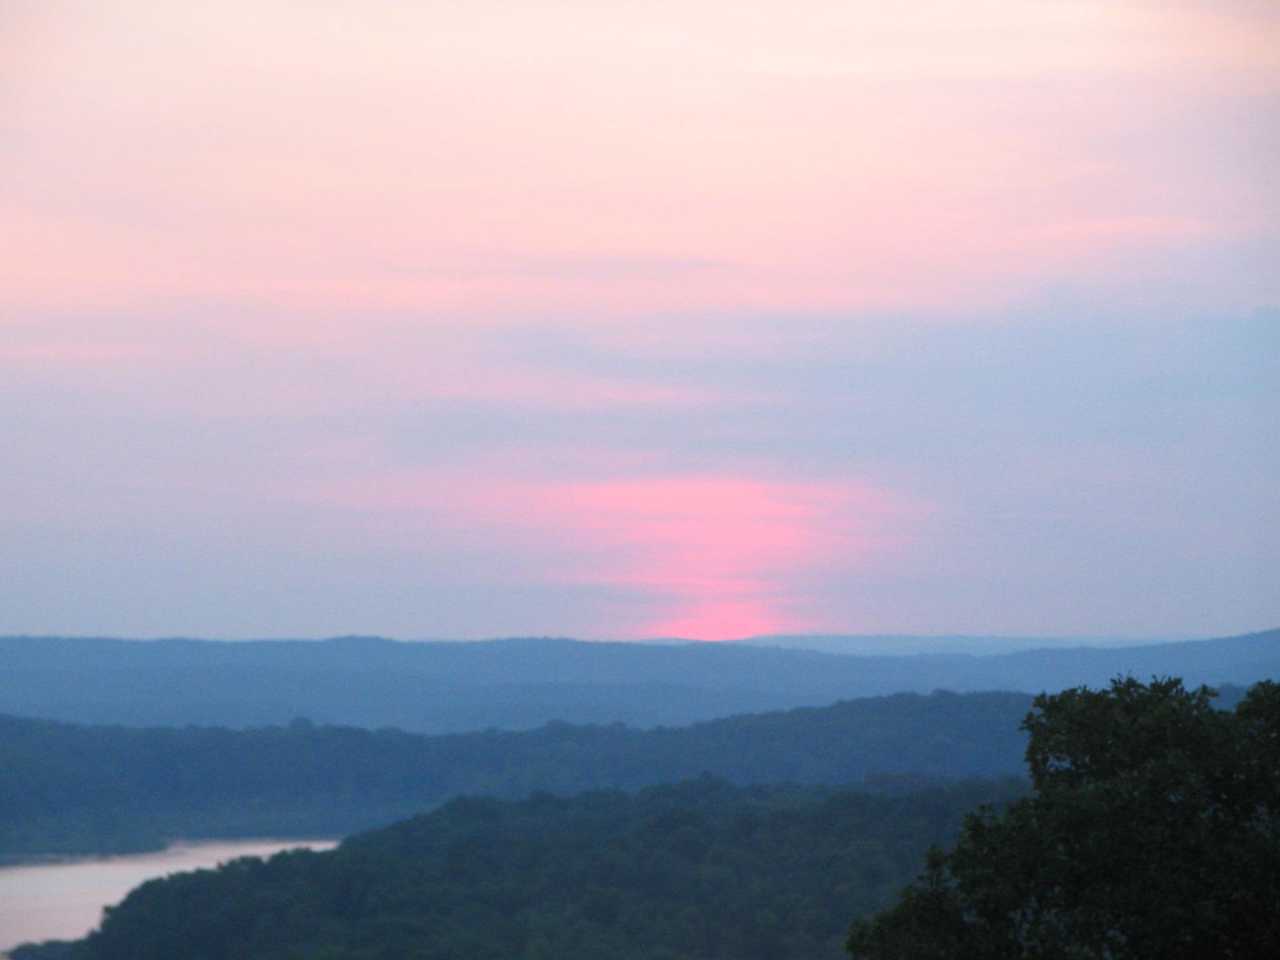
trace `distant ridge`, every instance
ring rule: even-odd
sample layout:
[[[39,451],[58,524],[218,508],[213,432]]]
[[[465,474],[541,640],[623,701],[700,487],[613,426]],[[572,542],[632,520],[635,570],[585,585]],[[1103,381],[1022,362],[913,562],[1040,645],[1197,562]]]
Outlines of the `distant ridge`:
[[[681,725],[728,715],[828,704],[838,700],[903,692],[1009,690],[1033,693],[1079,685],[1100,686],[1121,674],[1180,676],[1189,684],[1246,684],[1280,675],[1280,629],[1233,637],[1131,646],[1034,649],[1002,654],[848,655],[738,643],[655,644],[577,641],[559,638],[513,638],[489,641],[406,643],[374,637],[344,637],[321,641],[216,641],[185,639],[137,641],[104,638],[0,637],[0,712],[77,722],[140,725],[210,724],[237,727],[284,723],[301,716],[317,722],[440,733],[487,728],[529,729],[554,720],[577,723],[625,722],[635,726]]]
[[[781,634],[752,636],[731,642],[755,646],[762,646],[859,656],[934,655],[995,655],[1036,650],[1131,647],[1170,643],[1203,638],[1181,637],[1109,637],[1105,636],[1073,637],[965,634]]]

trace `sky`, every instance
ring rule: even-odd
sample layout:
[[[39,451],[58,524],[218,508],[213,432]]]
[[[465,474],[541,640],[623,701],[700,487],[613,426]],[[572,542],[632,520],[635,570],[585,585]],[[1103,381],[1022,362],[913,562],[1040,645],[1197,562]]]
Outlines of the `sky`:
[[[895,5],[857,0],[334,0],[179,3],[163,0],[0,0],[0,633],[256,637],[376,633],[404,638],[520,635],[717,640],[763,633],[956,633],[1156,637],[1217,635],[1280,626],[1280,26],[1280,6],[1269,0],[976,0]]]

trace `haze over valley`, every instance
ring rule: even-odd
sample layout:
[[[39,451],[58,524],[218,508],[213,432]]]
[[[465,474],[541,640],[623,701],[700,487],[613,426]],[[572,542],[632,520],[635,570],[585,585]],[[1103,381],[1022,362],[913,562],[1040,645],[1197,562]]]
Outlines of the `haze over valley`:
[[[388,941],[448,952],[464,941],[483,954],[505,942],[587,954],[608,943],[622,955],[646,955],[660,942],[692,956],[753,955],[759,950],[838,956],[845,921],[836,904],[867,915],[910,879],[928,845],[950,842],[975,804],[1028,802],[1026,718],[1045,706],[1029,692],[956,692],[956,688],[1016,677],[1027,689],[1140,670],[1183,673],[1219,687],[1213,711],[1243,710],[1248,685],[1276,674],[1280,632],[1140,646],[1031,650],[1014,654],[871,657],[743,645],[606,644],[530,639],[468,644],[405,644],[374,638],[281,642],[143,641],[4,637],[0,756],[8,787],[0,791],[0,862],[161,850],[175,842],[350,836],[332,862],[286,853],[260,869],[244,860],[189,882],[251,924],[284,884],[297,915],[253,950],[268,957],[273,946],[375,936],[360,914],[335,913],[326,885],[374,884],[364,896],[399,896],[397,883],[436,883],[435,893],[405,910],[443,910],[450,926],[406,927]],[[14,960],[165,955],[192,941],[230,957],[243,939],[203,917],[188,916],[180,933],[159,920],[189,901],[177,879],[143,887],[86,940],[20,948]],[[775,698],[817,699],[914,676],[950,689],[843,698],[836,703],[673,723],[674,702],[714,713],[716,703],[757,702],[765,681]],[[109,725],[20,717],[10,709],[19,694],[115,715]],[[388,714],[418,701],[432,708],[412,716],[425,726],[464,727],[482,702],[495,722],[463,733],[415,733],[386,724]],[[676,896],[701,903],[694,926],[650,927],[645,919]],[[262,725],[263,710],[303,710],[324,704],[344,725],[305,717]],[[498,921],[485,905],[498,875],[517,919]],[[791,905],[731,932],[729,918],[772,902]],[[62,867],[80,890],[100,866]],[[770,873],[770,883],[741,885],[746,869]],[[605,901],[590,891],[596,876],[608,877]],[[780,855],[791,865],[780,873],[766,866]],[[543,939],[530,939],[528,924],[545,925]],[[533,724],[534,706],[557,719]],[[371,855],[379,865],[374,875],[359,864]],[[630,935],[608,919],[625,915]],[[831,870],[847,879],[830,888]]]
[[[402,643],[370,636],[290,642],[138,641],[104,639],[0,637],[0,712],[79,722],[145,725],[259,726],[296,720],[370,727],[390,726],[425,733],[465,732],[487,728],[526,729],[553,721],[604,724],[619,722],[641,727],[690,723],[734,714],[830,704],[838,700],[906,692],[1053,691],[1077,685],[1103,686],[1116,675],[1178,675],[1190,683],[1245,685],[1280,672],[1279,633],[1272,631],[1238,637],[1122,647],[1053,647],[1000,654],[841,655],[752,644],[698,644],[588,643],[542,637],[466,643]],[[948,641],[939,637],[934,648],[945,652]]]
[[[1280,34],[1276,0],[467,0],[218,0],[0,0],[0,960],[1194,960],[1280,956]]]

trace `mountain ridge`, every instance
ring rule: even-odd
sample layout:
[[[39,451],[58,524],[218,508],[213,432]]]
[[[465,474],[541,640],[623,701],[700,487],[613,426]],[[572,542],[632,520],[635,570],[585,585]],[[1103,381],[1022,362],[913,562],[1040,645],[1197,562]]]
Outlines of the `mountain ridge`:
[[[343,637],[324,640],[221,641],[180,638],[153,640],[77,637],[0,637],[0,712],[85,723],[117,723],[138,726],[198,724],[246,727],[285,723],[299,716],[326,723],[444,733],[486,728],[531,729],[553,720],[575,723],[623,722],[642,727],[689,724],[722,716],[829,704],[839,700],[903,692],[1013,690],[1034,693],[1081,685],[1101,686],[1117,675],[1178,675],[1190,684],[1247,684],[1280,674],[1279,629],[1232,637],[1125,647],[1045,649],[986,655],[953,653],[865,656],[727,643],[647,644],[546,638],[510,638],[487,641],[418,643],[368,637]]]

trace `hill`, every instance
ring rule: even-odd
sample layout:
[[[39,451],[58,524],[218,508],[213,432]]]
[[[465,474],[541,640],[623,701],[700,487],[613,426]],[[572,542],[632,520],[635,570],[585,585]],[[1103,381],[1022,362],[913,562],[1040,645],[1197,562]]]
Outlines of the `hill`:
[[[840,960],[847,922],[882,906],[917,869],[927,847],[956,835],[964,813],[977,804],[1009,801],[1022,791],[1011,784],[966,784],[894,798],[810,788],[738,788],[706,778],[638,793],[591,793],[568,800],[541,795],[519,803],[466,799],[383,830],[351,838],[333,852],[285,854],[147,882],[108,913],[100,930],[77,944],[15,950],[13,960],[230,960],[246,956],[261,960],[357,960],[465,957],[471,960],[598,960],[601,956],[623,960],[756,960]]]
[[[903,692],[1013,690],[1035,693],[1080,685],[1103,686],[1117,675],[1177,675],[1190,684],[1247,684],[1280,675],[1280,629],[1240,637],[1125,647],[1057,647],[996,655],[936,654],[857,656],[739,644],[590,643],[547,638],[466,643],[404,643],[375,638],[341,638],[324,641],[132,641],[98,638],[0,637],[0,712],[77,722],[142,726],[199,724],[243,727],[282,724],[302,715],[316,722],[442,733],[489,728],[530,729],[555,720],[576,723],[624,723],[644,727],[687,724],[730,715],[828,704],[838,700]]]
[[[633,789],[710,773],[737,784],[792,782],[800,784],[861,784],[892,792],[939,780],[1021,774],[1025,739],[1017,727],[1032,703],[1028,695],[1003,693],[958,695],[939,693],[853,700],[826,707],[729,718],[676,729],[638,730],[625,727],[552,724],[534,731],[425,736],[400,731],[321,726],[305,722],[256,729],[91,727],[0,715],[0,856],[18,857],[55,852],[103,852],[155,848],[174,838],[342,835],[412,815],[463,793],[520,799],[540,790],[564,795],[594,789]]]

